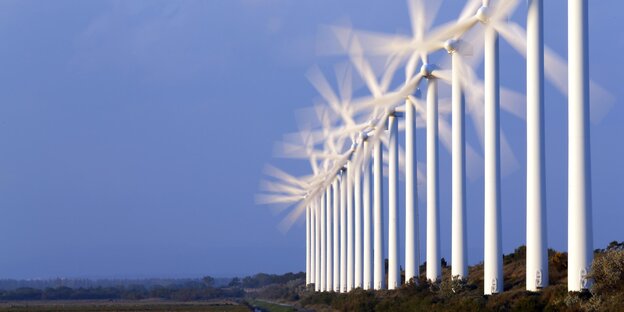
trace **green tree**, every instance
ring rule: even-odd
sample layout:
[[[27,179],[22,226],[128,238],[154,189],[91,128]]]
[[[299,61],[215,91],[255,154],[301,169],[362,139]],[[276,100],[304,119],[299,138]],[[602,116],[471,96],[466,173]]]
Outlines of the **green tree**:
[[[206,276],[202,278],[203,283],[208,287],[213,287],[215,282],[215,279],[213,277],[209,276]]]
[[[228,285],[230,287],[240,287],[241,285],[241,281],[238,277],[234,277],[230,282]]]

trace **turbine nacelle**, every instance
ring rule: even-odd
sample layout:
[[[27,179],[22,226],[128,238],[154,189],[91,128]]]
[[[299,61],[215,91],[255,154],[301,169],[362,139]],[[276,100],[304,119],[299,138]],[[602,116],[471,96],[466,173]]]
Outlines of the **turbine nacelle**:
[[[433,78],[432,72],[436,69],[438,68],[433,64],[430,64],[426,63],[424,64],[423,64],[420,70],[420,74],[424,77],[428,79]]]
[[[469,56],[473,55],[473,50],[474,52],[473,46],[468,42],[464,40],[460,39],[448,39],[444,44],[444,48],[447,52],[447,53],[453,55],[451,54],[457,53],[464,56]]]
[[[444,49],[450,54],[457,52],[457,51],[459,47],[459,40],[455,39],[448,39],[444,44]]]
[[[481,23],[485,24],[489,21],[491,14],[491,9],[487,6],[481,6],[483,7],[479,8],[475,16]]]
[[[369,136],[367,132],[366,131],[362,131],[360,134],[360,142],[363,142],[367,140]]]

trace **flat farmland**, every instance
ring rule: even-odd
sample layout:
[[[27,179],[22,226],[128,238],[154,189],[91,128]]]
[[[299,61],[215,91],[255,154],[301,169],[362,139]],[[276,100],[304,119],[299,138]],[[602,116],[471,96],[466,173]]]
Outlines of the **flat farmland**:
[[[149,300],[130,301],[116,300],[111,301],[107,300],[87,300],[85,301],[24,301],[0,302],[0,311],[34,311],[38,312],[75,311],[176,311],[197,311],[220,312],[249,312],[250,308],[240,303],[233,301],[210,301],[180,302]]]

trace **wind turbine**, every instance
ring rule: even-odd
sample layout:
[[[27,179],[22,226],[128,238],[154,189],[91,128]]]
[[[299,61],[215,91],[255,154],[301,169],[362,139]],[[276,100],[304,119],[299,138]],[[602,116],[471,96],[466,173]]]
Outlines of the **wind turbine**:
[[[438,70],[427,62],[427,53],[444,47],[444,36],[457,32],[474,24],[477,20],[471,21],[467,24],[446,26],[443,30],[435,32],[431,35],[431,39],[424,39],[424,33],[428,25],[424,12],[424,5],[422,1],[408,1],[414,38],[402,38],[366,33],[362,34],[365,42],[375,42],[369,47],[381,47],[378,53],[396,54],[410,56],[406,66],[406,92],[401,92],[402,96],[412,92],[414,87],[418,85],[422,78],[427,78],[429,82],[428,90],[429,118],[431,122],[427,123],[428,143],[428,189],[427,203],[428,207],[427,237],[428,279],[436,281],[441,274],[439,259],[439,230],[437,174],[437,131],[437,83],[435,74]],[[410,101],[406,101],[406,151],[407,155],[406,170],[406,240],[406,280],[416,277],[418,268],[415,259],[419,259],[416,248],[417,232],[415,228],[416,210],[416,199],[414,136],[415,127],[414,110]],[[389,256],[391,270],[398,270],[398,263],[393,261],[393,252]],[[413,75],[419,57],[423,63],[420,73]],[[394,240],[390,239],[390,250],[394,250]],[[396,279],[395,274],[390,274],[389,278]],[[394,210],[391,204],[391,216]],[[391,189],[391,196],[395,194]],[[390,235],[394,233],[391,228]]]
[[[382,224],[381,201],[382,195],[381,184],[377,177],[381,177],[382,153],[380,142],[369,142],[369,134],[363,133],[362,137],[363,147],[358,164],[362,163],[365,171],[364,188],[365,239],[364,246],[364,289],[374,288],[378,289],[383,287],[381,282],[382,262]],[[383,121],[387,118],[389,134],[388,144],[389,200],[389,236],[388,257],[389,261],[388,276],[388,288],[393,289],[400,284],[400,273],[398,269],[398,186],[399,164],[398,121],[389,109],[385,116],[379,119]],[[361,49],[356,37],[349,38],[349,33],[346,38],[342,35],[343,47],[348,51],[352,62],[360,75],[375,98],[382,98],[387,91],[392,77],[400,62],[400,58],[390,58],[386,71],[379,82],[369,63],[362,56]],[[375,221],[373,226],[375,238],[374,246],[371,246],[370,223],[370,204],[371,186],[373,190],[373,217]],[[370,150],[374,148],[373,157],[373,167],[370,166]],[[377,115],[375,110],[372,115]],[[376,137],[377,141],[381,137]],[[374,255],[370,252],[374,251]]]
[[[294,177],[281,170],[271,166],[265,166],[265,173],[279,182],[274,182],[265,180],[261,181],[261,188],[265,193],[256,196],[256,203],[263,204],[290,205],[306,199],[308,191],[313,185],[311,177]],[[305,205],[306,217],[306,285],[314,284],[316,279],[315,272],[315,242],[316,244],[315,233],[316,228],[315,221],[315,212],[313,203],[309,203]]]
[[[464,106],[466,101],[462,87],[466,89],[473,119],[484,118],[485,132],[482,140],[486,150],[485,173],[486,181],[484,282],[486,295],[502,291],[500,208],[501,147],[504,154],[508,146],[500,131],[499,118],[501,91],[498,78],[498,37],[499,33],[527,58],[527,290],[536,290],[548,283],[547,276],[544,191],[543,148],[543,91],[544,59],[554,65],[545,74],[554,81],[555,85],[567,93],[567,87],[552,73],[566,67],[543,45],[541,0],[530,0],[527,21],[528,34],[526,42],[518,26],[503,20],[515,7],[517,0],[499,1],[492,7],[489,0],[469,1],[457,22],[434,30],[427,40],[423,35],[425,18],[412,19],[414,38],[385,37],[375,34],[366,34],[370,42],[381,42],[373,52],[391,54],[398,59],[409,55],[407,71],[416,66],[419,57],[424,63],[417,75],[407,75],[406,84],[397,91],[379,96],[372,90],[374,101],[363,101],[361,107],[376,106],[374,125],[356,139],[351,136],[352,148],[345,153],[328,152],[331,156],[319,152],[314,155],[326,160],[322,176],[310,183],[310,188],[302,198],[301,190],[291,190],[293,194],[283,195],[282,201],[302,200],[307,204],[316,202],[320,196],[330,197],[332,187],[336,203],[336,174],[343,175],[347,166],[346,178],[354,179],[361,171],[361,159],[370,159],[370,151],[375,150],[373,162],[375,225],[381,219],[377,217],[377,203],[381,197],[381,177],[383,125],[388,123],[390,135],[387,140],[389,149],[390,219],[398,217],[396,206],[399,162],[398,129],[396,102],[411,95],[424,77],[429,80],[426,111],[428,131],[434,157],[427,157],[437,162],[437,132],[444,128],[437,119],[437,83],[432,66],[427,63],[427,53],[442,47],[452,54],[453,120],[453,275],[461,278],[465,271],[465,161]],[[569,0],[569,34],[570,64],[569,86],[575,88],[570,93],[569,198],[576,198],[569,203],[569,245],[571,260],[570,265],[569,290],[576,291],[587,287],[586,274],[591,258],[591,190],[589,176],[589,81],[587,77],[587,31],[586,0]],[[479,95],[474,89],[472,74],[457,52],[461,35],[481,21],[485,64],[485,90]],[[390,221],[390,288],[395,287],[397,282],[395,266],[398,266],[396,222]],[[360,199],[370,181],[359,188],[362,178],[357,176],[355,188],[347,187],[345,192],[355,192],[347,198],[358,213],[369,196]],[[411,136],[415,128],[412,121],[417,108],[410,104],[419,101],[410,98],[406,103],[406,130]],[[362,244],[356,240],[361,236],[360,215],[352,226],[356,228],[355,249]],[[480,95],[485,101],[485,116],[478,115],[482,110],[473,104]],[[308,215],[322,222],[324,209],[315,215],[312,209],[308,209]],[[426,175],[435,183],[437,163],[427,166],[434,173]],[[414,10],[422,1],[412,1],[410,16],[425,10]],[[365,127],[352,123],[342,130],[357,128],[361,132]],[[289,216],[291,220],[302,209],[300,204]],[[362,267],[358,264],[360,250],[353,258],[356,267]],[[431,198],[435,202],[437,190],[434,186]],[[355,285],[359,284],[357,276],[359,268],[355,271]],[[582,137],[580,143],[571,138]],[[539,224],[537,231],[532,231],[535,224]],[[359,109],[354,104],[353,115]],[[416,163],[408,160],[410,168]],[[332,273],[322,274],[329,279]],[[582,228],[579,235],[575,228]]]
[[[548,272],[545,201],[545,193],[543,95],[543,87],[544,75],[550,79],[553,83],[570,100],[569,148],[569,247],[575,255],[575,246],[581,246],[577,257],[579,266],[569,266],[569,290],[574,291],[586,288],[585,276],[592,258],[591,242],[587,250],[587,240],[591,241],[591,211],[589,168],[589,141],[588,128],[590,107],[596,116],[604,115],[609,106],[608,93],[599,86],[589,81],[587,69],[587,38],[586,1],[569,2],[569,60],[570,71],[566,69],[564,61],[551,50],[543,45],[543,7],[541,0],[530,0],[528,4],[527,34],[515,23],[492,18],[486,22],[499,33],[517,50],[527,59],[527,269],[526,284],[527,290],[535,291],[548,285]],[[509,12],[516,4],[512,1],[505,3]],[[596,99],[591,107],[588,98],[591,92]],[[544,68],[544,60],[548,63],[549,67]],[[568,76],[568,85],[564,79]]]
[[[532,101],[528,107],[528,117],[532,118],[531,128],[527,127],[527,150],[528,155],[527,174],[527,290],[533,290],[548,285],[545,204],[543,157],[543,125],[542,106],[543,98],[541,85],[544,73],[544,58],[549,64],[545,72],[559,90],[568,95],[568,257],[568,291],[580,291],[589,287],[587,274],[593,258],[591,196],[590,141],[589,131],[590,109],[595,109],[597,105],[590,106],[589,98],[591,93],[596,93],[594,98],[606,96],[605,92],[589,80],[587,0],[568,0],[568,57],[567,86],[564,80],[566,69],[563,61],[547,48],[543,48],[542,1],[533,0],[529,4],[529,14],[527,18],[527,82],[530,74],[535,79],[531,85],[527,84],[527,93]],[[510,39],[521,37],[518,26],[510,25],[509,29],[502,28],[501,34],[506,34]],[[512,46],[522,52],[523,41],[511,39]],[[595,99],[592,103],[603,104],[607,103]],[[532,181],[533,187],[528,186]]]
[[[332,208],[336,214],[338,207],[332,207],[332,197],[331,186],[335,183],[337,178],[332,176],[333,170],[329,164],[329,161],[337,162],[342,156],[337,153],[336,145],[342,145],[342,140],[338,139],[334,143],[334,135],[329,132],[331,122],[326,110],[318,106],[315,106],[315,111],[318,118],[321,122],[323,126],[322,132],[325,137],[325,151],[314,150],[315,140],[315,134],[306,130],[299,133],[295,138],[299,136],[303,137],[303,146],[295,144],[289,144],[285,143],[281,145],[281,156],[299,158],[309,156],[314,172],[319,176],[319,171],[316,161],[319,158],[324,160],[323,174],[327,175],[330,180],[333,178],[330,185],[325,186],[324,191],[320,194],[320,210],[316,207],[316,213],[312,216],[320,220],[315,227],[317,231],[320,229],[320,235],[315,246],[317,250],[320,244],[320,252],[315,254],[316,258],[315,264],[320,261],[320,268],[315,277],[317,290],[323,291],[332,290],[333,287],[332,256]]]
[[[362,160],[355,163],[362,163],[364,171],[363,188],[364,232],[363,263],[363,286],[365,290],[374,288],[379,289],[383,288],[383,254],[382,185],[381,181],[383,161],[383,153],[380,141],[372,142],[368,139],[372,137],[367,133],[362,133],[363,148],[360,154]],[[344,48],[348,51],[352,62],[374,98],[382,98],[387,91],[394,73],[399,65],[400,58],[391,58],[382,77],[378,80],[369,63],[363,57],[356,37],[350,38],[350,33],[346,37],[342,36]],[[376,116],[377,112],[373,110],[372,115]],[[389,152],[389,159],[392,159]]]
[[[360,166],[354,166],[351,161],[347,161],[346,168],[346,175],[342,175],[346,183],[342,183],[346,188],[346,262],[346,285],[341,285],[342,291],[349,291],[354,288],[362,287],[363,258],[362,233],[363,229],[362,220],[362,182],[361,175],[362,171]],[[356,136],[368,127],[370,123],[356,124],[353,114],[349,107],[351,98],[352,83],[351,72],[348,68],[344,68],[338,76],[340,98],[334,93],[329,84],[318,68],[313,68],[307,75],[312,84],[322,96],[332,110],[340,116],[343,121],[345,128],[340,130],[342,135],[349,135],[354,150],[363,140],[361,135],[359,141]]]
[[[354,254],[353,237],[353,180],[349,176],[353,168],[349,168],[349,161],[341,171],[341,185],[344,189],[341,193],[341,204],[340,217],[341,223],[340,236],[341,240],[340,269],[340,289],[344,292],[351,290],[353,286],[354,275],[353,258]],[[350,81],[346,84],[340,84],[341,98],[336,95],[330,86],[329,83],[317,67],[313,67],[307,74],[308,79],[324,99],[331,109],[342,117],[346,127],[353,127],[356,123],[348,114],[346,105],[350,100],[351,92],[346,92],[347,86],[350,88]],[[350,73],[346,71],[342,81],[349,80]],[[352,148],[355,148],[355,142],[352,137]]]
[[[587,40],[588,34],[587,0],[568,0],[568,60],[570,69],[568,79],[570,93],[568,99],[569,103],[568,122],[568,291],[580,291],[589,287],[587,274],[593,258],[593,238],[592,223],[590,150],[589,115],[589,79],[588,44]]]

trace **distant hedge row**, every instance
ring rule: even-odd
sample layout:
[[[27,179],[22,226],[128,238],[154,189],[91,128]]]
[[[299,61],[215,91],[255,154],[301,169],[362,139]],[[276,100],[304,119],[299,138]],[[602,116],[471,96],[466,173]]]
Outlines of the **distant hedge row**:
[[[269,287],[270,291],[278,285],[287,285],[290,281],[305,280],[305,272],[298,273],[287,273],[283,275],[278,275],[261,273],[251,276],[232,279],[228,285],[223,287],[215,287],[215,278],[206,275],[202,280],[188,281],[183,283],[167,285],[125,285],[98,287],[69,287],[63,286],[42,288],[24,287],[8,290],[0,290],[0,300],[4,301],[33,300],[95,300],[99,299],[110,300],[120,299],[129,300],[137,300],[151,298],[156,298],[179,301],[204,300],[222,298],[243,298],[246,294],[244,289],[262,288],[273,284],[273,288]],[[279,297],[292,298],[293,296],[290,292],[286,293],[281,292]],[[263,289],[260,293],[271,292]]]
[[[244,296],[244,291],[239,288],[218,288],[208,287],[199,283],[190,283],[186,284],[173,286],[155,286],[148,288],[140,285],[125,287],[107,287],[85,288],[75,288],[63,287],[39,289],[25,287],[12,290],[6,290],[0,291],[0,300],[74,300],[119,299],[134,300],[150,298],[159,298],[180,301],[205,300],[219,298],[240,298]]]

